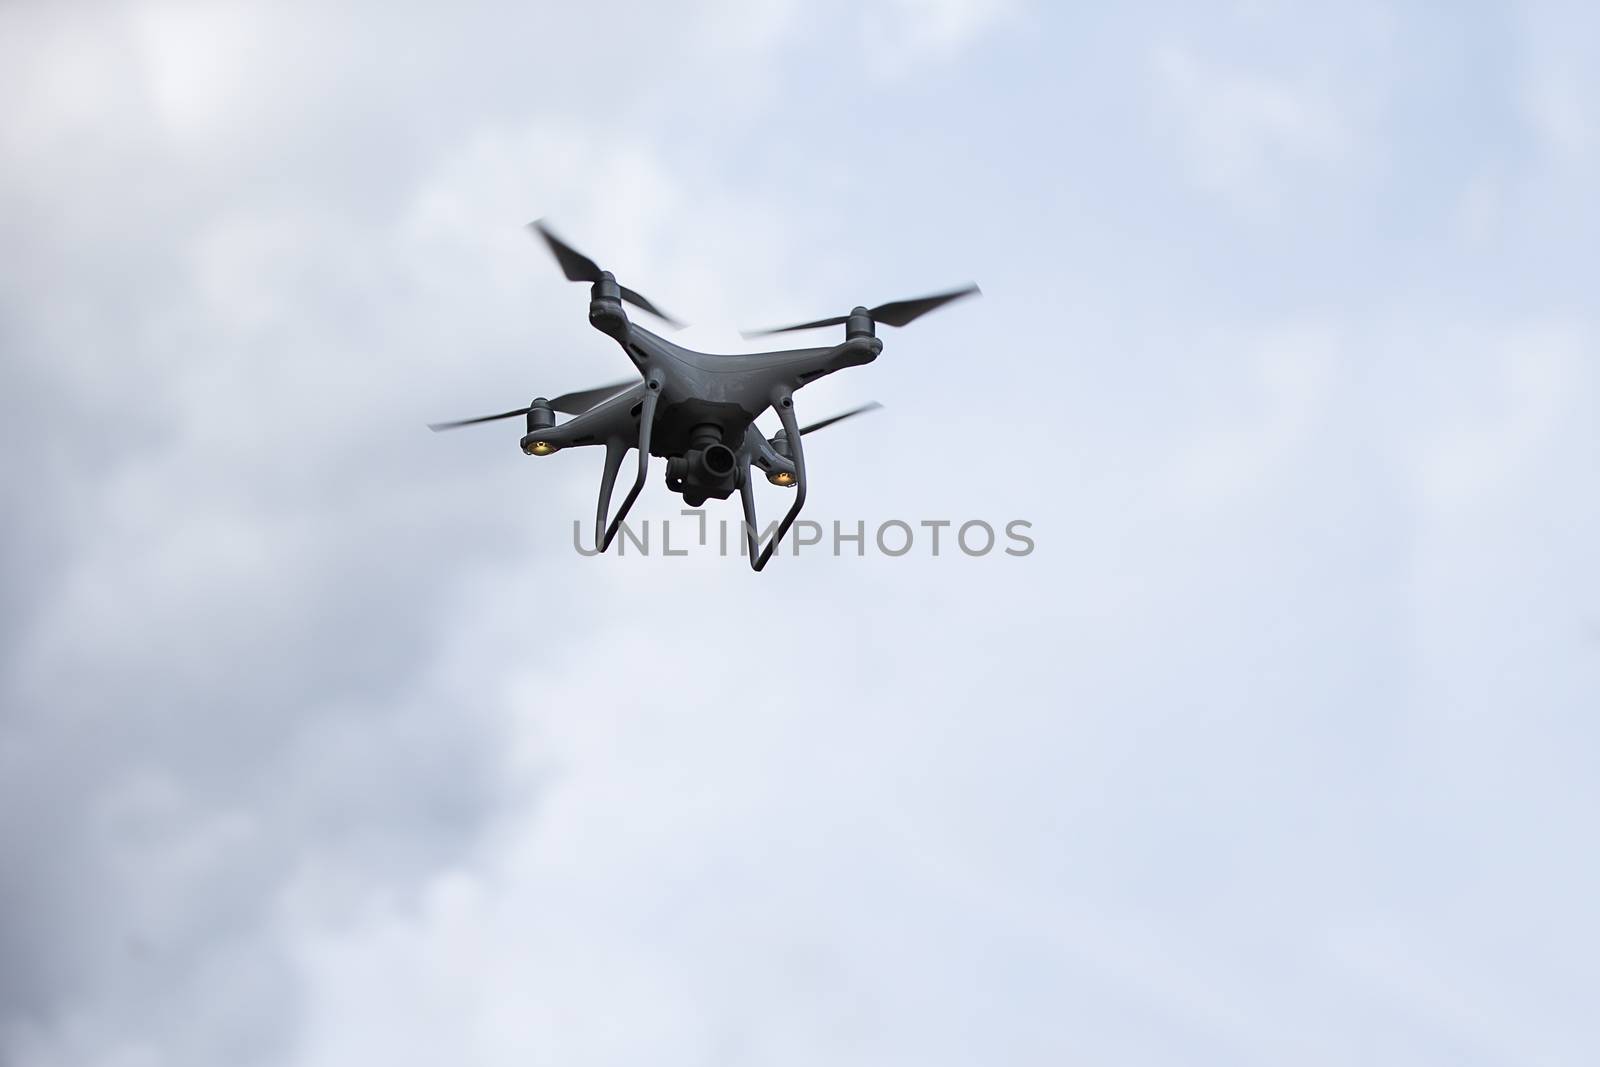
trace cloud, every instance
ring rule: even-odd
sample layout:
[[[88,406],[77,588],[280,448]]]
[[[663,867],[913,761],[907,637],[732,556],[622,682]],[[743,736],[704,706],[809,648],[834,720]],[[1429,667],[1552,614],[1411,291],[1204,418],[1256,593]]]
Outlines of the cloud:
[[[1338,345],[1325,331],[1313,327],[1283,328],[1243,342],[1233,339],[1222,344],[1246,348],[1251,386],[1232,380],[1212,386],[1221,394],[1244,397],[1256,391],[1260,396],[1259,407],[1248,413],[1223,409],[1218,425],[1193,435],[1175,461],[1174,482],[1180,495],[1191,503],[1226,509],[1234,507],[1240,493],[1271,490],[1326,414]],[[1208,359],[1213,376],[1231,363],[1230,353],[1216,353]]]
[[[864,7],[859,16],[862,27],[862,42],[869,69],[881,77],[900,78],[921,67],[950,60],[1017,14],[1020,6],[1011,0],[887,0]]]
[[[1323,170],[1347,163],[1355,149],[1355,133],[1330,90],[1314,83],[1273,77],[1208,61],[1184,45],[1166,44],[1153,53],[1153,69],[1160,108],[1189,177],[1202,190],[1220,196],[1245,214],[1271,216],[1296,176],[1307,170]]]
[[[591,382],[616,372],[562,346],[581,331],[538,328],[577,304],[520,227],[531,213],[554,208],[642,269],[657,256],[637,220],[666,214],[655,198],[677,181],[647,145],[551,120],[461,130],[404,172],[362,165],[363,183],[342,185],[340,170],[374,148],[373,133],[341,145],[337,132],[354,106],[346,94],[319,113],[297,99],[349,42],[305,54],[306,78],[287,100],[273,96],[277,65],[257,62],[308,26],[258,8],[190,20],[145,8],[75,35],[71,13],[39,27],[58,55],[144,55],[152,83],[134,66],[37,62],[11,72],[37,107],[0,188],[10,204],[51,203],[50,176],[95,192],[58,225],[54,213],[16,216],[3,319],[20,381],[36,382],[9,425],[30,454],[11,449],[4,480],[10,505],[32,519],[9,527],[0,836],[7,843],[0,979],[0,1060],[29,1064],[282,1062],[294,1045],[302,1001],[275,918],[286,894],[323,922],[379,886],[401,901],[464,853],[509,785],[496,771],[499,727],[430,636],[479,572],[525,556],[525,460],[500,439],[432,439],[422,422],[533,388],[528,353],[540,353],[539,374]],[[508,595],[562,598],[564,526],[549,523],[549,543]],[[557,472],[549,500],[593,477],[575,465]],[[80,169],[68,128],[93,141],[98,158]],[[106,197],[113,175],[128,180],[128,195]]]
[[[0,83],[21,106],[0,140],[0,341],[5,347],[0,706],[0,1059],[18,1064],[765,1061],[1449,1062],[1523,1046],[1580,1061],[1595,1031],[1572,997],[1596,948],[1596,869],[1582,845],[1592,786],[1592,501],[1591,314],[1561,303],[1561,272],[1546,264],[1485,279],[1432,231],[1297,212],[1259,242],[1220,240],[1192,211],[1195,185],[1239,212],[1326,181],[1364,218],[1384,216],[1391,190],[1349,181],[1354,166],[1397,145],[1330,80],[1210,41],[1152,52],[1153,12],[1032,11],[1025,40],[984,4],[900,12],[864,42],[852,13],[770,5],[744,26],[728,10],[459,9],[247,7],[202,15],[6,7]],[[1031,557],[782,558],[757,579],[735,558],[575,558],[569,520],[592,513],[598,457],[523,458],[514,426],[434,436],[422,424],[611,379],[627,366],[521,226],[539,214],[695,325],[677,337],[710,348],[739,345],[730,329],[979,275],[988,295],[887,337],[883,360],[805,391],[806,418],[876,397],[885,409],[817,437],[813,518],[1030,518],[1039,547]],[[930,89],[960,98],[960,115],[887,126],[876,117]],[[896,81],[852,76],[899,41],[919,57]],[[1510,163],[1496,225],[1525,233],[1529,206]],[[1417,186],[1459,159],[1392,153]],[[640,517],[678,516],[655,472]],[[1451,18],[1493,54],[1495,26]],[[1149,124],[1151,54],[1164,127]],[[1587,202],[1553,184],[1553,213]]]
[[[1522,10],[1517,25],[1522,66],[1519,104],[1525,120],[1544,145],[1561,160],[1588,159],[1600,137],[1600,113],[1597,109],[1591,56],[1584,44],[1596,29],[1593,16],[1575,5],[1559,3],[1533,3]]]
[[[1529,466],[1538,464],[1551,448],[1553,434],[1579,417],[1576,400],[1586,393],[1585,353],[1590,347],[1577,329],[1553,323],[1529,326],[1491,345],[1492,354],[1483,353],[1483,342],[1464,341],[1457,358],[1484,360],[1490,373],[1440,391],[1440,403],[1448,405],[1439,430],[1422,452],[1417,469],[1425,501],[1449,516],[1483,506],[1530,474]]]

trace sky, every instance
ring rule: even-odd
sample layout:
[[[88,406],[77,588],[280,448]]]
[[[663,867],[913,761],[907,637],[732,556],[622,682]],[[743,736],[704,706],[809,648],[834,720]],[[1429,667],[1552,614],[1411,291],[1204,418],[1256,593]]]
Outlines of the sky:
[[[1599,314],[1600,18],[1583,3],[1042,5],[1016,0],[716,0],[679,4],[16,3],[0,6],[0,856],[0,1063],[22,1067],[416,1064],[1590,1064],[1600,1057],[1596,813],[1600,692]],[[756,351],[737,331],[978,282],[985,294],[884,336],[884,355],[797,395],[802,422],[875,399],[883,409],[807,438],[809,517],[821,523],[1028,522],[1033,552],[970,557],[919,537],[905,556],[781,552],[761,575],[715,551],[581,558],[571,528],[591,522],[600,455],[522,456],[516,420],[435,436],[425,426],[627,377],[624,355],[585,323],[585,299],[522,227],[538,217],[691,326],[671,339],[707,351]],[[635,517],[691,530],[656,469]],[[764,516],[789,499],[761,485]]]

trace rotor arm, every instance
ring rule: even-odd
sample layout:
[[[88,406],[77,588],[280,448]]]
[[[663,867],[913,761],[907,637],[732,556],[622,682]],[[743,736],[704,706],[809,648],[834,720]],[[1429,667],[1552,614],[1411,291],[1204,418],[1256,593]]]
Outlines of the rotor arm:
[[[789,390],[793,391],[818,378],[845,369],[873,362],[881,353],[883,346],[881,339],[871,336],[856,336],[828,348],[815,349],[773,354],[764,360],[764,366],[776,369],[781,367]]]
[[[747,439],[751,440],[752,450],[749,460],[767,475],[777,472],[795,473],[792,461],[778,453],[756,427],[752,424]]]
[[[522,451],[530,455],[545,455],[552,451],[582,445],[589,445],[613,435],[618,424],[627,422],[628,405],[624,394],[619,394],[557,424],[529,429],[521,440]],[[536,451],[535,446],[541,444],[548,446],[548,451]]]

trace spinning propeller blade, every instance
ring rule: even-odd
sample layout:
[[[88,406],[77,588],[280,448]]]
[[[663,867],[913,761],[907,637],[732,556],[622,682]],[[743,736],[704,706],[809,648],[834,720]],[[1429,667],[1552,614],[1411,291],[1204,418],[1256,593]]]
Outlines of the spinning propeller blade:
[[[635,378],[580,391],[574,391],[549,401],[548,406],[554,410],[571,415],[577,415],[587,411],[631,386],[638,385],[641,379]]]
[[[873,401],[850,410],[810,424],[801,428],[799,432],[802,436],[829,426],[856,415],[881,408],[881,403]]]
[[[661,310],[641,294],[627,286],[619,286],[621,298],[659,318],[676,329],[682,329],[685,324]]]
[[[543,238],[569,281],[595,283],[601,281],[604,272],[595,262],[556,236],[541,219],[529,224],[529,228]],[[621,298],[659,318],[676,328],[681,328],[684,324],[662,311],[641,294],[629,287],[619,287]]]
[[[869,310],[869,314],[876,324],[901,327],[946,304],[966,296],[982,293],[977,284],[970,284],[961,288],[942,293],[916,298],[885,303]],[[849,321],[846,315],[781,327],[754,331],[741,331],[746,339],[767,335],[840,325]]]
[[[429,429],[435,432],[524,415],[531,409],[524,408],[496,414],[448,422],[429,424]]]
[[[594,283],[600,281],[602,276],[601,268],[591,259],[576,250],[556,236],[541,219],[529,224],[529,228],[539,234],[546,243],[569,281]]]
[[[982,292],[976,284],[970,284],[962,288],[924,297],[886,303],[871,309],[871,314],[875,322],[883,325],[902,327],[922,316],[946,304],[963,297]]]
[[[742,336],[747,339],[787,332],[793,332],[817,328],[836,326],[845,324],[849,316],[837,316],[835,317],[782,327],[748,331],[740,331]]]
[[[585,390],[572,392],[548,401],[544,404],[553,410],[572,415],[581,414],[632,385],[637,384],[638,378]],[[531,410],[531,406],[496,414],[442,423],[429,424],[429,428],[434,432],[524,415]]]

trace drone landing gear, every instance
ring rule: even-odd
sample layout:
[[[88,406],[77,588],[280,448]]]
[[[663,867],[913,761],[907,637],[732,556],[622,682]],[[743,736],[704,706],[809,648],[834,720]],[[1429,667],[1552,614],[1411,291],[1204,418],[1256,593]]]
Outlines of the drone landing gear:
[[[765,547],[758,552],[759,537],[755,507],[750,465],[747,461],[742,469],[739,485],[745,520],[747,548],[752,570],[760,572],[770,559],[778,544],[794,523],[805,502],[807,483],[800,430],[793,409],[791,396],[785,394],[776,405],[791,451],[796,474],[795,500]]]
[[[639,460],[637,477],[616,515],[607,527],[606,516],[618,472],[628,444],[619,437],[607,442],[607,454],[597,511],[596,529],[597,549],[601,554],[608,549],[642,490],[647,478],[650,454],[651,433],[660,391],[660,379],[652,375],[647,381],[647,389],[640,412],[640,430],[638,442]]]

